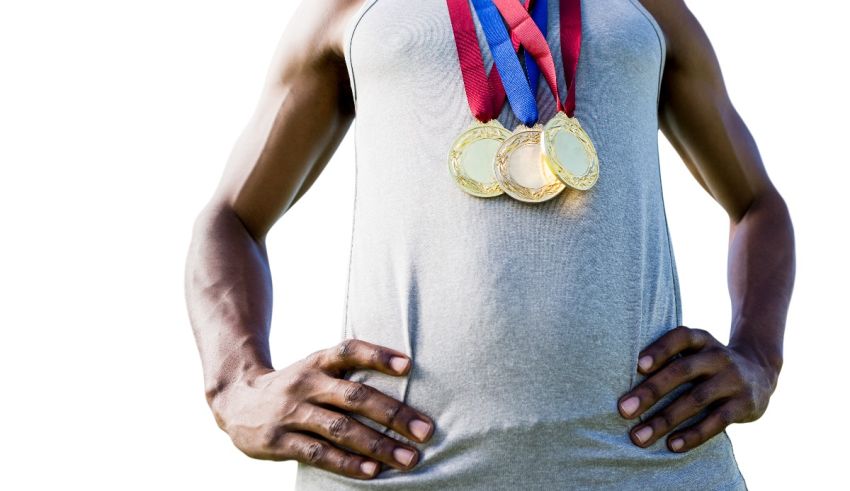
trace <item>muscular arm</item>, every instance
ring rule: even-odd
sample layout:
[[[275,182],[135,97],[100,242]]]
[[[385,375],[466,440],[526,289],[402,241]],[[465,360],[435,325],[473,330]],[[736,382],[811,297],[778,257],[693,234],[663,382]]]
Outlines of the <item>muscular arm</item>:
[[[692,389],[632,428],[631,436],[636,445],[647,447],[688,418],[708,407],[712,409],[705,418],[687,428],[674,431],[667,440],[672,451],[685,451],[700,445],[732,423],[753,421],[762,415],[776,386],[783,360],[782,351],[785,323],[795,276],[794,233],[786,204],[768,177],[754,140],[729,98],[715,53],[704,30],[682,0],[640,0],[664,31],[668,47],[659,103],[659,122],[661,130],[677,151],[695,179],[726,212],[730,223],[727,275],[732,308],[730,341],[725,347],[705,330],[678,326],[641,351],[638,370],[648,375],[647,379],[620,399],[620,412],[627,418],[635,418],[650,408],[664,395],[683,383],[696,382]]]
[[[661,129],[700,184],[725,209],[730,221],[728,268],[728,280],[733,312],[730,345],[750,351],[778,375],[782,362],[782,346],[786,316],[792,292],[795,270],[794,236],[790,216],[784,201],[768,177],[752,135],[734,107],[727,93],[717,59],[705,32],[682,1],[647,1],[668,38],[669,50],[663,81],[659,113]]]
[[[351,337],[277,370],[272,365],[268,342],[272,304],[272,284],[264,237],[276,221],[307,191],[326,164],[353,120],[354,112],[342,47],[343,28],[361,0],[306,0],[301,3],[279,43],[257,108],[233,150],[218,188],[197,219],[186,266],[186,300],[203,367],[206,397],[218,424],[244,454],[254,458],[279,461],[294,460],[355,479],[372,479],[386,466],[405,471],[417,465],[421,454],[415,446],[379,432],[351,416],[356,413],[419,443],[428,441],[436,430],[432,418],[366,384],[345,379],[344,374],[355,369],[372,369],[394,376],[408,376],[413,361],[402,352]]]
[[[272,225],[307,191],[324,167],[353,120],[353,107],[345,65],[338,40],[345,16],[339,7],[352,2],[321,0],[303,2],[286,28],[272,61],[256,110],[233,148],[221,180],[210,201],[197,218],[186,265],[186,299],[190,317],[203,365],[206,395],[211,405],[215,405],[217,395],[235,381],[254,372],[272,369],[268,341],[272,304],[272,287],[265,238]]]

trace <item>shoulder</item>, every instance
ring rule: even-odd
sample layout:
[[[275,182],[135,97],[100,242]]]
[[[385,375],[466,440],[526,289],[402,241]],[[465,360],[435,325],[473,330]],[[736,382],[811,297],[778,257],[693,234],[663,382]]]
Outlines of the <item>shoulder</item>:
[[[344,50],[346,29],[354,16],[366,0],[303,0],[299,10],[305,18],[300,20],[311,26],[317,34],[315,41],[327,54],[340,59],[344,58]]]
[[[664,33],[667,44],[667,56],[668,64],[672,67],[679,63],[685,63],[689,60],[701,58],[708,54],[711,50],[710,42],[703,28],[693,13],[688,7],[684,0],[638,0],[655,19]]]
[[[269,69],[270,82],[279,82],[294,75],[307,72],[344,73],[344,34],[347,23],[365,0],[301,0],[286,25]]]

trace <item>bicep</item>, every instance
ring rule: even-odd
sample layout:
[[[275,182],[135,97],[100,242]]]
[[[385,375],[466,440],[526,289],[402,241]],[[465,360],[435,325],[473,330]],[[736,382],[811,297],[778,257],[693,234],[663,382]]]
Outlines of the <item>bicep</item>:
[[[333,49],[333,39],[336,15],[324,9],[333,2],[303,2],[283,33],[269,68],[265,84],[254,112],[234,146],[213,200],[232,208],[255,238],[263,238],[279,217],[296,202],[311,185],[325,166],[347,131],[353,119],[353,109],[345,64]]]
[[[668,51],[659,104],[659,122],[662,132],[679,154],[695,178],[712,197],[723,207],[732,220],[737,220],[760,195],[772,188],[751,133],[733,105],[727,92],[717,57],[705,32],[697,20],[682,2],[659,2],[655,12],[668,40]]]

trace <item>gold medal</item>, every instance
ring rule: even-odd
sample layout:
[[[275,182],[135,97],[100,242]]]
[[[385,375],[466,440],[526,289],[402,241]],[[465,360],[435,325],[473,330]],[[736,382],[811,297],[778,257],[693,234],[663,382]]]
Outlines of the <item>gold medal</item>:
[[[517,200],[536,203],[548,200],[560,193],[566,186],[549,168],[543,161],[541,141],[543,130],[543,125],[536,124],[530,128],[521,124],[514,131],[501,145],[497,151],[494,163],[496,179],[503,190],[509,195]]]
[[[590,188],[597,182],[599,174],[599,165],[597,152],[589,136],[576,118],[567,116],[563,111],[559,111],[544,127],[541,143],[544,161],[553,173],[563,182],[573,188],[580,190],[586,190]]]
[[[495,178],[493,161],[497,151],[503,141],[511,135],[510,131],[503,127],[498,120],[493,119],[484,124],[476,120],[456,138],[449,152],[448,161],[449,170],[458,185],[469,194],[480,197],[492,197],[500,195],[504,192]]]

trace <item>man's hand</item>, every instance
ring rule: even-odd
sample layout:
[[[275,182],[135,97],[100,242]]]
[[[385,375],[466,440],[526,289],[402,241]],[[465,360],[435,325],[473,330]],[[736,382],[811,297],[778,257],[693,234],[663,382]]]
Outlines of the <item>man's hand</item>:
[[[346,339],[337,345],[314,353],[282,370],[265,369],[234,384],[221,392],[210,402],[219,425],[227,432],[237,447],[250,457],[266,460],[295,460],[352,478],[369,479],[377,475],[381,462],[401,470],[410,470],[419,460],[417,449],[378,432],[345,413],[352,412],[365,416],[415,441],[424,442],[430,439],[435,425],[430,418],[370,386],[340,378],[348,371],[355,368],[375,369],[390,375],[407,375],[411,365],[410,359],[402,353],[357,339]]]
[[[742,350],[726,347],[705,330],[678,326],[662,336],[640,353],[638,371],[649,376],[621,398],[618,404],[620,413],[627,419],[636,418],[677,387],[687,382],[695,382],[692,388],[653,414],[646,422],[633,427],[630,433],[632,441],[640,447],[647,447],[689,418],[694,416],[708,406],[712,408],[705,417],[692,425],[672,433],[667,440],[668,449],[677,452],[685,452],[705,442],[722,431],[732,423],[751,422],[761,417],[775,388],[778,374]]]
[[[752,135],[730,99],[716,54],[704,29],[683,0],[640,0],[662,28],[667,47],[659,98],[659,127],[700,185],[728,213],[730,229],[727,274],[731,305],[730,343],[726,347],[705,331],[679,326],[642,351],[640,372],[651,376],[619,400],[620,412],[629,419],[638,417],[671,390],[686,382],[696,382],[690,391],[677,398],[631,430],[631,438],[638,446],[647,447],[684,421],[706,409],[707,416],[691,426],[671,433],[666,445],[673,451],[686,451],[700,445],[732,423],[753,421],[761,416],[776,385],[782,362],[783,335],[795,276],[795,249],[793,228],[787,205],[769,178]]]

